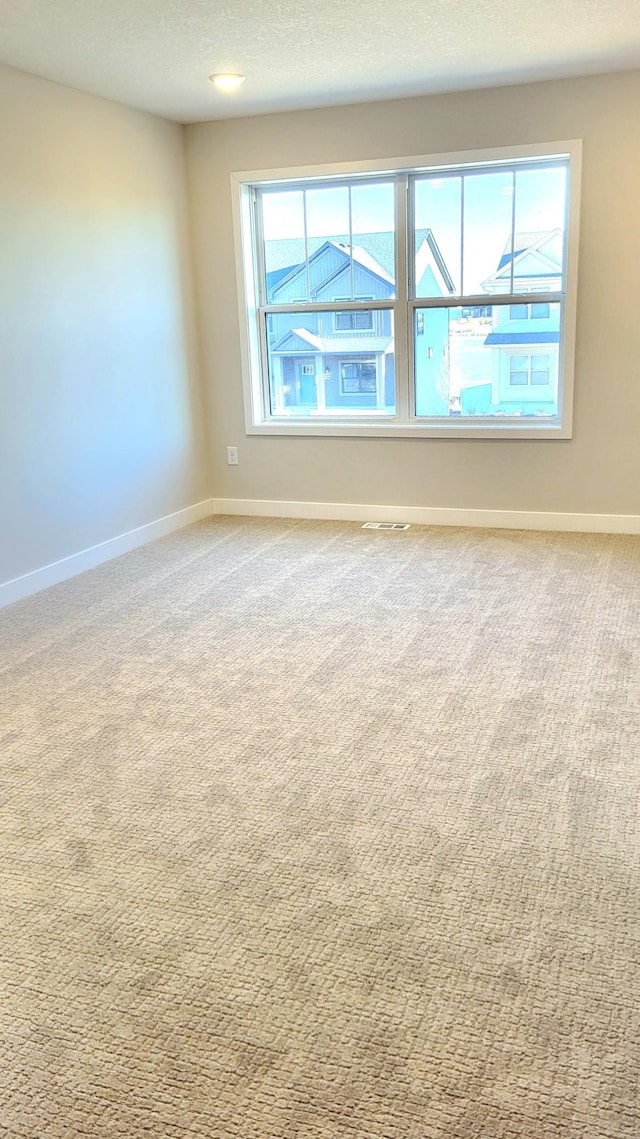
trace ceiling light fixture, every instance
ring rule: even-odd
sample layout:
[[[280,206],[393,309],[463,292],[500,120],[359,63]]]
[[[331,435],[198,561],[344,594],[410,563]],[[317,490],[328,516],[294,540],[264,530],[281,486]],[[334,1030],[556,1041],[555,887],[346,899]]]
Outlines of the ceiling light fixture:
[[[226,92],[232,92],[238,89],[244,83],[246,76],[239,73],[214,73],[209,78],[212,84],[219,89]]]

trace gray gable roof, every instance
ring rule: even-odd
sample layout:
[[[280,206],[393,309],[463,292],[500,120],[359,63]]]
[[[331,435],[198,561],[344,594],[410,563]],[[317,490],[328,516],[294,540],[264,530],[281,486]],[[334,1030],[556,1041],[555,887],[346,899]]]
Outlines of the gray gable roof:
[[[514,232],[513,255],[514,260],[526,251],[536,249],[551,237],[561,234],[561,230],[557,229],[537,231]],[[511,262],[511,239],[509,237],[498,265],[498,271]],[[562,268],[559,262],[557,267]],[[543,254],[548,257],[548,254]]]
[[[265,250],[269,284],[274,284],[290,271],[303,262],[305,256],[304,239],[299,238],[265,240]],[[389,275],[393,275],[395,270],[394,259],[394,233],[389,231],[353,235],[354,245],[363,248]],[[307,242],[310,257],[328,241],[348,246],[349,238],[348,234],[323,237],[310,237]],[[426,227],[416,230],[417,248],[421,245],[429,231]]]
[[[353,261],[369,272],[393,287],[393,277],[365,250],[361,247],[353,245],[351,249]],[[342,267],[338,269],[334,267],[326,276],[322,282],[322,288],[343,271],[345,263],[349,262],[349,246],[340,244],[332,239],[326,239],[318,249],[309,255],[309,267],[317,259],[321,257],[324,251],[332,248],[338,251],[343,258]],[[289,269],[277,270],[275,274],[267,273],[267,288],[276,292],[284,285],[304,274],[304,260]],[[319,288],[319,281],[314,290]]]

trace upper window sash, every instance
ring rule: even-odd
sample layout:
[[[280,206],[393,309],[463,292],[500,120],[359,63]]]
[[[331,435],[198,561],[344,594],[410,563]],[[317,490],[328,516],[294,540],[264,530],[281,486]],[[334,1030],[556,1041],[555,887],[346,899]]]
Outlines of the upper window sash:
[[[254,187],[254,222],[258,296],[260,307],[287,302],[274,295],[280,280],[270,287],[268,279],[267,248],[264,223],[264,203],[278,195],[299,195],[301,231],[298,239],[303,247],[292,255],[291,271],[297,276],[296,290],[299,296],[303,284],[306,298],[297,302],[304,305],[319,303],[310,278],[310,261],[317,250],[318,235],[308,234],[308,195],[322,191],[343,192],[349,197],[339,234],[325,235],[328,241],[338,238],[349,251],[350,295],[356,300],[354,249],[357,245],[357,234],[353,229],[352,207],[353,193],[359,189],[388,186],[394,190],[395,210],[389,212],[389,231],[395,235],[395,291],[397,299],[403,299],[405,278],[409,299],[426,299],[430,295],[421,290],[416,268],[415,234],[422,230],[415,200],[421,186],[459,186],[459,248],[444,258],[443,273],[447,276],[446,263],[452,261],[452,279],[445,280],[448,296],[466,300],[481,294],[480,290],[468,288],[470,273],[466,271],[471,259],[467,252],[472,231],[483,228],[477,219],[478,203],[469,211],[469,189],[480,180],[500,178],[504,182],[502,193],[510,189],[510,198],[502,211],[504,220],[508,211],[509,247],[502,250],[510,270],[506,275],[496,272],[496,281],[485,293],[492,296],[518,296],[535,291],[545,296],[565,293],[568,245],[568,194],[565,188],[563,216],[556,219],[557,225],[542,228],[556,230],[561,246],[559,274],[557,253],[549,260],[547,281],[550,285],[559,277],[557,286],[533,290],[530,283],[525,288],[516,269],[519,201],[520,194],[519,178],[552,171],[569,172],[569,158],[561,155],[532,160],[524,158],[511,162],[480,162],[448,167],[434,166],[408,170],[389,175],[298,180]],[[405,187],[408,191],[406,211],[397,209]],[[403,247],[408,249],[406,273],[400,273]],[[487,203],[487,209],[495,208],[495,203]],[[484,283],[476,276],[476,284]]]

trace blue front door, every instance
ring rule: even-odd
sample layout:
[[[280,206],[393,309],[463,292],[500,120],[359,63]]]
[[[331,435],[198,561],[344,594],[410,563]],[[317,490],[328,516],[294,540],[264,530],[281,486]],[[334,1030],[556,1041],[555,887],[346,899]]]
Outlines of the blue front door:
[[[297,382],[298,392],[298,403],[301,405],[316,406],[317,398],[315,372],[315,365],[308,362],[298,362],[298,378]]]

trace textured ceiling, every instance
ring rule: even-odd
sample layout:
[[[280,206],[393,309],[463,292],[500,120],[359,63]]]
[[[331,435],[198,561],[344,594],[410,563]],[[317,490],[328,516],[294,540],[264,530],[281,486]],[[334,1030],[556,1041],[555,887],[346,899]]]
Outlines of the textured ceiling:
[[[368,0],[212,0],[0,0],[0,59],[11,66],[183,122],[230,117],[283,109],[319,106],[640,67],[640,0],[496,0]],[[249,78],[240,92],[232,96],[214,92],[206,77],[214,70],[242,71]]]

